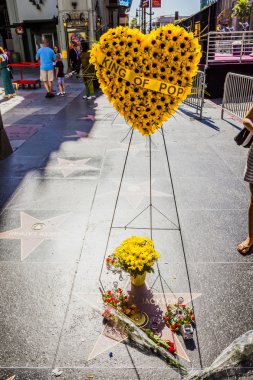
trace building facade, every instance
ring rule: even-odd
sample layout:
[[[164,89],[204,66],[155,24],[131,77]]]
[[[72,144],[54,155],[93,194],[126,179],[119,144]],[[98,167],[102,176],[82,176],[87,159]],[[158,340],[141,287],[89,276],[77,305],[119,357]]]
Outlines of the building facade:
[[[8,13],[10,33],[11,41],[5,41],[5,45],[10,49],[20,54],[22,61],[34,61],[37,49],[39,48],[43,38],[47,38],[51,46],[52,46],[58,43],[57,27],[58,17],[57,0],[43,0],[41,1],[37,0],[32,1],[28,0],[8,0],[5,2]]]
[[[95,41],[99,39],[100,35],[106,31],[108,26],[109,20],[106,3],[110,4],[110,0],[79,0],[75,1],[69,0],[0,0],[0,46],[6,47],[11,51],[19,55],[21,61],[34,61],[37,49],[39,48],[44,38],[48,39],[50,48],[57,44],[63,54],[65,66],[68,62],[68,52],[74,42],[87,41],[91,44]],[[114,22],[118,23],[118,18],[114,17]]]
[[[200,0],[200,9],[204,9],[203,8],[208,6],[216,2],[218,0]]]
[[[57,45],[62,53],[65,67],[68,65],[68,52],[75,42],[80,46],[80,41],[86,40],[90,44],[99,39],[102,34],[109,28],[115,27],[119,25],[128,25],[128,16],[127,12],[131,5],[131,0],[78,0],[74,1],[70,0],[0,0],[0,45],[6,47],[23,61],[35,61],[36,52],[40,46],[44,38],[48,39],[50,48]]]

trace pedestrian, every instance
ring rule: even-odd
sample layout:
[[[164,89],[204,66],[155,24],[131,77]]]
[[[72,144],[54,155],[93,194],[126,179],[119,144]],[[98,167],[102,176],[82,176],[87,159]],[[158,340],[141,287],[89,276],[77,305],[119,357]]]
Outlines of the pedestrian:
[[[83,96],[83,99],[88,99],[88,100],[97,98],[96,97],[94,92],[94,88],[93,81],[95,77],[95,73],[93,65],[89,63],[90,59],[89,46],[87,42],[83,42],[82,45],[82,51],[80,55],[81,62],[82,66],[82,74],[86,92],[86,95]]]
[[[61,55],[60,50],[58,46],[56,44],[53,48],[53,50],[56,55],[59,54],[60,54],[61,59],[62,57],[62,53]]]
[[[75,43],[73,43],[73,47],[70,49],[69,54],[69,58],[72,70],[75,71],[77,71],[79,67],[79,62],[80,62],[78,49],[77,48],[77,44]]]
[[[58,54],[56,54],[56,63],[55,65],[56,75],[58,83],[59,91],[57,94],[58,95],[65,96],[64,76],[64,67],[61,56],[58,52]]]
[[[253,143],[249,149],[249,150],[245,172],[244,180],[249,183],[251,197],[250,202],[248,214],[248,237],[241,243],[237,247],[238,252],[243,255],[249,254],[253,246]],[[243,120],[243,125],[253,134],[253,106],[252,106]]]
[[[4,52],[7,56],[8,58],[8,62],[9,64],[12,63],[11,58],[11,53],[8,48],[4,48]]]
[[[56,57],[56,56],[54,52],[48,45],[48,41],[45,39],[42,44],[42,46],[37,52],[36,56],[36,60],[40,60],[40,79],[43,83],[46,90],[47,91],[46,98],[51,98],[55,96],[52,92],[52,84],[54,77],[54,67],[53,63]]]
[[[11,78],[12,79],[10,68],[9,70],[8,66],[8,58],[7,54],[5,54],[4,50],[1,46],[0,48],[0,73],[5,93],[5,98],[10,98],[16,96],[16,93],[12,84]]]
[[[53,48],[53,50],[55,54],[55,55],[60,54],[60,55],[62,59],[62,53],[61,55],[60,50],[58,46],[56,44]],[[56,75],[55,67],[56,63],[56,61],[53,62],[55,75]],[[57,91],[54,91],[53,87],[52,89],[53,94],[55,92]],[[53,86],[53,82],[52,85]]]

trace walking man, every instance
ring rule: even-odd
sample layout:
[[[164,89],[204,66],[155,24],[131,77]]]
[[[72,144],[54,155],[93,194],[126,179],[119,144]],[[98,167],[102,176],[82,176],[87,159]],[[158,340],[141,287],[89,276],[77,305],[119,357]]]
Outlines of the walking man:
[[[37,61],[40,61],[40,79],[43,83],[46,90],[47,91],[46,98],[50,98],[55,96],[52,92],[52,84],[54,77],[54,67],[53,63],[56,57],[55,53],[52,49],[48,47],[48,41],[45,39],[43,42],[42,47],[37,51],[36,58]]]

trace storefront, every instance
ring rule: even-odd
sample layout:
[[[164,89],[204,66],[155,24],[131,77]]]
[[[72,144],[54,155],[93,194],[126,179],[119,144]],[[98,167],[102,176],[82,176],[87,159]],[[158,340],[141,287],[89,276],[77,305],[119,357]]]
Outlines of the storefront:
[[[80,48],[82,40],[83,41],[89,41],[89,23],[88,14],[83,12],[79,12],[73,11],[72,12],[66,13],[63,17],[63,22],[65,34],[67,45],[67,51],[68,51],[75,45]]]
[[[12,38],[11,34],[9,18],[7,8],[6,0],[0,0],[0,46],[5,47],[3,48],[8,48],[8,50],[13,50]]]
[[[57,18],[49,20],[35,20],[29,21],[24,20],[22,24],[20,23],[12,25],[12,28],[18,29],[19,28],[23,28],[23,33],[18,36],[22,41],[24,49],[24,60],[27,61],[31,61],[31,62],[35,61],[36,52],[40,47],[43,40],[47,39],[49,43],[49,47],[53,48],[56,45],[58,45],[57,27],[57,23],[58,19]]]

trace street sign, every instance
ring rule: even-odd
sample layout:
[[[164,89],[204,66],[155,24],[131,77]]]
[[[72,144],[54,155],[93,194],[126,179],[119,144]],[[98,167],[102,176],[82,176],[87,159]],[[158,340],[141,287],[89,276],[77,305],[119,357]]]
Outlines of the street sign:
[[[152,6],[153,8],[157,8],[161,7],[161,0],[152,0]]]
[[[161,0],[152,0],[152,6],[153,8],[157,8],[161,7]],[[142,0],[140,6],[142,8],[149,8],[149,0]]]
[[[132,0],[119,0],[119,5],[125,7],[130,8],[132,3]]]

